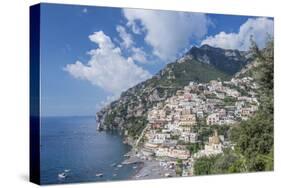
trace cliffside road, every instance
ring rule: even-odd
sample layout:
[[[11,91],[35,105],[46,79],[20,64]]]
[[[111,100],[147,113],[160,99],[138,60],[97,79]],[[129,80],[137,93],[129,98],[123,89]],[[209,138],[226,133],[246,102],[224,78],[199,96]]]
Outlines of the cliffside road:
[[[147,125],[143,130],[140,135],[135,144],[135,146],[136,148],[144,135],[146,131],[149,127],[149,125]]]

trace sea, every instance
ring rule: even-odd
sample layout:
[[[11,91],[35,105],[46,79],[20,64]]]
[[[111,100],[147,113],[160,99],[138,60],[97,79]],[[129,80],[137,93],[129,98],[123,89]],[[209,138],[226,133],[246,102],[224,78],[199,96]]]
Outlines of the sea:
[[[126,158],[124,155],[132,148],[128,145],[123,143],[122,138],[117,132],[100,132],[96,130],[96,124],[95,117],[43,117],[41,120],[41,139],[40,143],[41,151],[41,159],[40,163],[41,169],[41,184],[48,184],[72,183],[83,182],[97,182],[102,181],[125,180],[130,179],[131,176],[136,173],[139,167],[133,164],[127,165],[120,165]]]

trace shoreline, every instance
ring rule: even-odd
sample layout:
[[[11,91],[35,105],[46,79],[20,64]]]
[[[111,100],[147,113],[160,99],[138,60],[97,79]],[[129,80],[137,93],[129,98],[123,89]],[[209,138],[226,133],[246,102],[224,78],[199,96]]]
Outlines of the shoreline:
[[[124,135],[122,135],[123,137],[123,144],[128,144],[131,148],[128,152],[123,155],[124,159],[121,163],[123,165],[133,165],[137,166],[135,171],[128,178],[128,180],[133,180],[154,179],[158,179],[172,177],[178,177],[175,172],[175,169],[171,169],[160,165],[161,160],[159,160],[155,158],[149,158],[141,154],[140,153],[138,149],[136,149],[135,145],[135,141],[131,138]]]
[[[132,150],[125,154],[125,155],[129,157],[121,163],[125,165],[134,164],[138,166],[136,171],[129,177],[130,180],[134,180],[151,179],[157,179],[171,177],[176,177],[175,171],[172,169],[166,168],[162,166],[160,166],[160,163],[161,162],[156,159],[143,159],[133,153],[133,147]]]
[[[129,151],[123,155],[123,159],[125,159],[119,164],[124,165],[130,165],[135,166],[137,167],[132,167],[136,169],[132,174],[128,176],[128,180],[133,180],[154,179],[158,179],[172,177],[177,177],[177,176],[174,169],[170,169],[160,165],[160,160],[153,158],[148,159],[147,157],[141,154],[135,146],[135,141],[131,138],[124,135],[120,135],[123,137],[123,144],[128,145],[131,147]]]

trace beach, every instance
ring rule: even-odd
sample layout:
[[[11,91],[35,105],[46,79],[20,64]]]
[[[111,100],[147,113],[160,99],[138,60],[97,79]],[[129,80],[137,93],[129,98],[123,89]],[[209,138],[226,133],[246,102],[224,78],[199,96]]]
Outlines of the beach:
[[[162,166],[160,166],[160,161],[159,161],[155,159],[145,159],[142,157],[137,156],[133,151],[131,151],[125,155],[129,157],[121,163],[124,164],[138,164],[138,169],[131,177],[132,180],[149,179],[156,179],[168,177],[176,177],[176,175],[175,170]]]
[[[155,160],[148,160],[143,162],[143,167],[131,178],[135,180],[140,179],[155,179],[167,177],[174,177],[176,176],[175,171],[171,169],[165,168],[164,167],[159,165],[159,161]]]

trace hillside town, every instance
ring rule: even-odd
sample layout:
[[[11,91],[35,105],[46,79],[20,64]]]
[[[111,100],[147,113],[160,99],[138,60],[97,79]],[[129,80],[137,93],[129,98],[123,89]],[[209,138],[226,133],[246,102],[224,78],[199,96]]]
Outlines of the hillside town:
[[[226,148],[233,148],[234,146],[225,135],[220,135],[216,128],[212,129],[212,134],[204,140],[198,127],[215,127],[232,126],[243,120],[246,120],[253,115],[258,109],[259,104],[256,93],[257,85],[251,77],[244,77],[242,78],[233,78],[229,81],[212,80],[208,83],[204,84],[192,82],[182,90],[178,90],[175,95],[160,103],[153,107],[148,113],[148,123],[141,135],[136,144],[137,152],[138,156],[144,160],[155,160],[159,162],[159,166],[165,169],[169,169],[169,173],[162,174],[162,176],[193,176],[193,170],[192,166],[197,158],[214,155],[222,154]],[[191,151],[192,146],[201,145]]]

